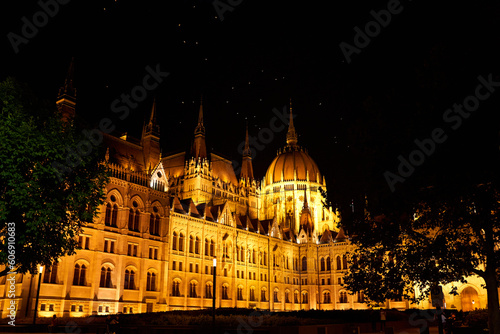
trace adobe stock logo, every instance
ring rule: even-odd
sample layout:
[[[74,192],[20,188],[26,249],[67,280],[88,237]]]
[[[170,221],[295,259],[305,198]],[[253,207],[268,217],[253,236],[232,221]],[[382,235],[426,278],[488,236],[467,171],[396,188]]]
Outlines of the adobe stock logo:
[[[41,9],[33,14],[31,21],[25,16],[20,19],[23,23],[21,30],[21,35],[11,32],[6,35],[13,48],[16,55],[19,51],[19,46],[23,44],[28,44],[29,40],[33,38],[38,34],[39,30],[47,25],[49,21],[49,17],[52,18],[58,14],[60,5],[64,5],[70,2],[70,0],[41,0],[37,2]]]
[[[362,50],[370,44],[371,38],[375,38],[381,33],[382,29],[387,27],[390,23],[393,15],[400,14],[404,9],[399,0],[390,0],[387,4],[387,9],[383,9],[378,11],[371,10],[370,15],[375,19],[366,23],[363,31],[357,26],[354,27],[355,34],[353,42],[354,46],[345,42],[341,42],[339,46],[348,64],[350,64],[352,60],[351,58],[353,54],[360,54]]]
[[[383,175],[391,191],[395,192],[395,186],[398,182],[402,183],[414,173],[416,167],[421,166],[435,151],[438,144],[442,144],[447,140],[448,136],[445,129],[438,127],[432,130],[429,137],[421,140],[415,138],[414,142],[417,148],[410,152],[406,158],[401,155],[398,156],[399,163],[396,174],[386,170]],[[479,82],[475,89],[474,94],[465,97],[462,104],[454,103],[452,108],[445,110],[442,117],[444,122],[454,131],[460,128],[464,120],[469,118],[472,112],[476,111],[479,107],[481,101],[487,100],[500,84],[500,81],[493,81],[493,76],[490,72],[486,78],[480,74],[477,78]]]

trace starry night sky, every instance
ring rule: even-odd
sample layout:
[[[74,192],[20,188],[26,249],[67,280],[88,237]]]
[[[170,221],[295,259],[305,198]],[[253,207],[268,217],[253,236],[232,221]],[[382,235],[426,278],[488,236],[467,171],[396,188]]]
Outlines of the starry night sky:
[[[138,137],[155,97],[161,129],[163,154],[186,149],[192,139],[202,95],[208,147],[232,160],[242,160],[237,151],[248,123],[250,136],[256,136],[274,117],[273,108],[280,110],[292,99],[299,145],[305,146],[320,168],[333,192],[354,192],[348,182],[375,178],[383,185],[383,171],[397,169],[397,155],[411,152],[414,139],[428,136],[432,129],[441,126],[444,111],[474,92],[478,75],[492,73],[499,82],[500,5],[492,0],[465,4],[454,2],[400,1],[401,13],[392,16],[391,20],[348,64],[339,46],[342,41],[352,45],[356,26],[361,28],[374,19],[369,11],[386,9],[390,1],[293,2],[289,1],[235,1],[233,11],[224,11],[224,20],[218,15],[212,0],[166,1],[73,1],[59,7],[58,13],[15,53],[7,37],[8,32],[20,34],[24,15],[30,20],[41,7],[34,1],[10,2],[1,13],[2,55],[1,78],[12,75],[25,82],[41,97],[54,100],[63,81],[71,57],[75,57],[75,85],[78,91],[77,112],[91,124],[104,117],[112,118],[119,129]],[[499,99],[498,91],[440,147],[420,170],[444,170],[471,160],[479,164],[488,164],[484,157],[498,151]],[[110,108],[111,102],[142,82],[147,64],[153,68],[157,64],[170,75],[124,120],[118,120]],[[282,130],[254,158],[255,176],[260,179],[279,148],[285,144],[286,130]]]

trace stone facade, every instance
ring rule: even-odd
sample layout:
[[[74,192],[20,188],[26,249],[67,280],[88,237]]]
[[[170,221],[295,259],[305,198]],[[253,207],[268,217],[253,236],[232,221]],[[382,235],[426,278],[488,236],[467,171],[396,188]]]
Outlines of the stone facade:
[[[38,307],[39,316],[83,316],[93,314],[126,313],[211,308],[213,288],[213,259],[216,258],[216,306],[266,309],[274,311],[308,309],[364,309],[363,294],[351,294],[341,286],[347,267],[346,254],[352,246],[342,230],[337,229],[338,213],[322,204],[321,188],[326,191],[326,183],[317,166],[305,149],[299,147],[291,113],[286,145],[272,162],[262,182],[254,178],[247,130],[241,175],[237,177],[229,160],[206,150],[203,111],[201,105],[192,150],[162,158],[159,145],[160,128],[156,123],[156,108],[154,104],[149,121],[144,127],[141,140],[105,134],[107,149],[106,158],[113,174],[106,188],[106,200],[100,209],[100,216],[84,227],[79,239],[80,247],[76,254],[61,259],[43,272]],[[38,278],[29,275],[18,275],[16,289],[18,317],[33,316]],[[477,280],[465,287],[477,307],[486,307],[486,290],[479,288],[481,281]],[[0,287],[2,317],[8,315],[5,278]],[[385,307],[402,309],[410,307],[406,301],[387,301]],[[74,115],[74,104],[65,103],[66,118]],[[460,296],[447,305],[462,308]]]

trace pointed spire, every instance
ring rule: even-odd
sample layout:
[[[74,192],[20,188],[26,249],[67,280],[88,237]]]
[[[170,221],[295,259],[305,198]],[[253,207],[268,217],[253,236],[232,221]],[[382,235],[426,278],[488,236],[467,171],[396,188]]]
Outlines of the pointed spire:
[[[295,130],[293,122],[292,106],[291,97],[290,100],[290,117],[289,126],[287,134],[286,139],[288,145],[293,146],[297,145],[298,137],[297,139],[297,134]]]
[[[69,118],[74,118],[75,114],[76,100],[76,90],[73,85],[74,71],[74,56],[71,60],[65,80],[64,85],[60,87],[57,98],[56,105],[62,116],[62,120],[66,122]]]
[[[206,145],[205,140],[205,128],[203,122],[203,104],[201,99],[200,104],[198,119],[198,123],[194,131],[195,137],[191,152],[191,155],[196,159],[203,158],[207,157]]]
[[[67,95],[72,97],[76,97],[76,90],[73,85],[74,71],[74,57],[72,57],[64,83],[64,85],[60,87],[59,92],[59,97],[60,99],[63,95]]]
[[[156,120],[157,111],[156,110],[156,101],[154,98],[153,102],[150,116],[148,124],[144,127],[143,133],[143,137],[146,135],[151,135],[158,138],[159,140],[160,132],[160,128]]]
[[[244,149],[242,153],[243,156],[242,161],[242,165],[240,174],[240,178],[245,179],[251,180],[254,179],[252,161],[251,155],[251,151],[249,145],[248,125],[246,128],[245,143]]]
[[[248,124],[246,127],[245,142],[244,149],[242,154],[244,155],[242,156],[251,156],[251,151],[249,145]]]
[[[198,122],[197,126],[195,130],[195,135],[200,134],[206,135],[205,134],[205,130],[203,122],[203,105],[202,96],[201,98],[199,112],[198,118]]]

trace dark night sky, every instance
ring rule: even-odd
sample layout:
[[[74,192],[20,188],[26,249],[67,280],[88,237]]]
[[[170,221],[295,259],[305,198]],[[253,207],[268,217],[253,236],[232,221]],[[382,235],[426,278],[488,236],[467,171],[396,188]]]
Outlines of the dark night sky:
[[[494,1],[463,4],[458,2],[401,1],[402,12],[392,16],[391,21],[348,65],[338,45],[343,41],[353,45],[354,26],[362,28],[373,19],[369,11],[386,9],[389,1],[288,2],[244,0],[220,21],[211,1],[73,1],[59,7],[59,12],[15,54],[7,36],[9,32],[21,33],[23,15],[30,19],[41,7],[34,1],[9,2],[9,8],[1,11],[3,65],[0,74],[1,78],[12,75],[28,83],[36,93],[47,99],[55,99],[71,57],[75,57],[75,84],[78,90],[78,112],[91,123],[105,117],[113,118],[120,129],[139,136],[143,121],[148,114],[154,97],[157,101],[164,153],[186,148],[192,138],[200,99],[203,94],[207,140],[213,149],[232,159],[241,160],[236,149],[244,137],[245,122],[251,135],[256,136],[262,128],[268,127],[275,107],[281,110],[292,97],[299,143],[307,148],[332,187],[335,180],[352,180],[359,164],[373,163],[369,175],[381,178],[383,171],[397,169],[397,156],[412,151],[413,139],[428,136],[432,129],[441,126],[443,111],[475,91],[478,75],[493,73],[499,82],[500,5]],[[422,169],[449,168],[445,163],[465,164],[472,159],[480,165],[479,158],[487,155],[485,147],[497,140],[500,108],[497,92],[444,144]],[[141,82],[147,65],[153,67],[157,64],[171,75],[123,121],[116,119],[110,108],[111,102]],[[253,163],[257,175],[260,179],[277,151],[285,143],[285,131],[281,131],[256,156]]]

